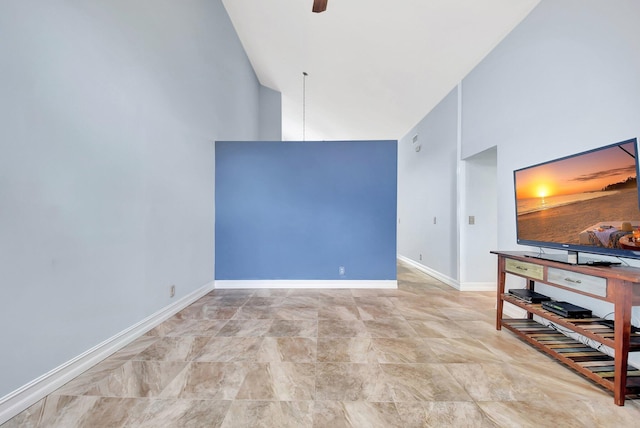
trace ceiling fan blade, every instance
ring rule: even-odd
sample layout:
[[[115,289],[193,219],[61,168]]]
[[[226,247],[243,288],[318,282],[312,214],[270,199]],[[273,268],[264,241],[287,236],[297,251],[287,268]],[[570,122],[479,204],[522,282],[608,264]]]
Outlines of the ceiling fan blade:
[[[312,11],[316,13],[324,12],[326,10],[327,6],[328,0],[314,0]]]

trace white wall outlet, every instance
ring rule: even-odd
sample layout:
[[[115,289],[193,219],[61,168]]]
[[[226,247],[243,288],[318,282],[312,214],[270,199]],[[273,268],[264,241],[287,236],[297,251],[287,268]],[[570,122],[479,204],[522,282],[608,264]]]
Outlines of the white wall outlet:
[[[422,254],[419,254],[419,259],[421,262],[422,258]]]
[[[171,298],[175,296],[175,285],[171,285],[170,288],[170,293],[169,293]]]
[[[469,216],[469,221],[468,219],[469,225],[474,225],[475,223],[475,216]]]
[[[340,276],[344,276],[346,271],[345,272],[345,267],[343,266],[339,266],[339,274]]]
[[[437,219],[434,215],[433,220],[433,224],[437,224]]]

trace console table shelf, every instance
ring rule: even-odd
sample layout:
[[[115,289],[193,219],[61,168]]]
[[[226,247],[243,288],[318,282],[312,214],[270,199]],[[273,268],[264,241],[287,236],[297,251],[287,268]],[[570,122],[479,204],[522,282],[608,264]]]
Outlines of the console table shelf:
[[[613,328],[598,323],[604,319],[595,317],[578,319],[572,318],[566,318],[549,311],[543,309],[541,304],[537,304],[529,303],[508,294],[502,294],[503,301],[513,304],[525,310],[529,313],[540,316],[556,324],[580,334],[611,348],[615,347],[614,332]],[[640,351],[640,334],[631,334],[629,342],[629,352]],[[503,319],[503,324],[507,320]]]
[[[551,328],[530,319],[502,319],[502,325],[529,343],[608,389],[613,390],[615,383],[615,362],[614,358],[569,337]],[[630,365],[627,370],[627,377],[626,394],[636,394],[640,392],[640,371]]]
[[[527,342],[613,392],[615,405],[624,405],[626,395],[640,393],[640,370],[627,365],[629,352],[640,351],[640,334],[631,334],[631,319],[633,306],[640,306],[640,269],[626,266],[604,267],[564,264],[556,261],[538,258],[536,253],[493,251],[498,257],[498,271],[496,329],[500,330],[503,326]],[[506,274],[523,277],[529,289],[534,290],[536,282],[614,304],[614,328],[600,324],[601,318],[572,319],[563,317],[542,308],[541,304],[528,303],[505,293]],[[601,352],[564,334],[558,330],[569,330],[613,349],[615,358]],[[526,319],[511,319],[503,317],[504,301],[526,310]],[[534,315],[550,322],[548,326],[534,320]]]

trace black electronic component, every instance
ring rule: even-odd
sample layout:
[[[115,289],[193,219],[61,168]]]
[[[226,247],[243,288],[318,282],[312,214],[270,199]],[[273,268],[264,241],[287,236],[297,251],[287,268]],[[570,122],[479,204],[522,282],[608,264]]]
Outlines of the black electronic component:
[[[565,317],[570,318],[588,318],[592,316],[592,311],[588,309],[567,302],[561,301],[542,301],[542,308],[546,310]]]
[[[548,301],[552,299],[547,296],[529,289],[509,289],[508,293],[513,296],[530,303],[540,303],[544,301]]]
[[[604,319],[599,321],[597,322],[599,323],[615,330],[615,324],[614,320],[607,320]],[[631,325],[631,333],[636,333],[640,331],[640,328],[637,327],[633,325]]]

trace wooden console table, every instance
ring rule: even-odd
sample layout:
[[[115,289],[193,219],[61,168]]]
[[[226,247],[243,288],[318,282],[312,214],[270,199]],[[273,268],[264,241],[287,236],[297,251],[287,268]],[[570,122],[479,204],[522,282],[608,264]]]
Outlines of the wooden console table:
[[[632,307],[640,305],[640,269],[631,267],[602,267],[566,264],[534,257],[538,253],[500,251],[492,251],[498,258],[497,308],[496,329],[500,331],[503,326],[524,340],[613,392],[615,404],[623,406],[626,394],[640,394],[640,370],[627,365],[629,352],[640,351],[640,334],[631,334]],[[541,304],[531,304],[505,293],[506,273],[527,279],[527,288],[534,289],[536,282],[613,303],[615,328],[610,328],[600,324],[601,318],[569,319],[542,309]],[[614,358],[560,333],[556,330],[534,320],[534,315],[614,349]],[[527,317],[523,319],[503,318],[503,302],[509,302],[527,311]]]

